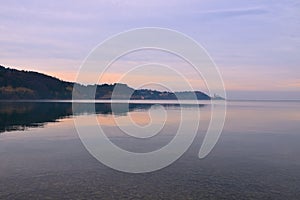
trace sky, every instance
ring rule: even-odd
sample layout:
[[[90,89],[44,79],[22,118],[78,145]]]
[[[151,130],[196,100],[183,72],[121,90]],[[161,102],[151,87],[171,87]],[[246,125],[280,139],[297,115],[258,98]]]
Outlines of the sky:
[[[296,0],[254,0],[250,1],[232,0],[171,0],[167,1],[155,0],[148,1],[104,0],[100,1],[92,0],[83,1],[69,0],[54,1],[26,0],[18,1],[1,1],[0,26],[0,65],[20,69],[37,71],[49,74],[68,81],[74,81],[81,64],[94,47],[111,36],[130,29],[146,27],[161,27],[175,30],[187,35],[203,46],[217,65],[224,81],[228,99],[300,99],[300,2]],[[142,52],[120,59],[114,66],[110,74],[106,75],[101,81],[111,83],[117,81],[128,65],[150,61],[166,61],[170,65],[187,73],[188,78],[201,90],[205,91],[202,81],[193,79],[193,73],[188,66],[178,59],[163,53]],[[133,87],[138,87],[142,80],[159,81],[159,72],[152,70],[151,76],[145,76],[147,69],[144,74],[140,74],[140,78],[127,79],[126,83]],[[178,90],[185,90],[178,84],[173,86]]]

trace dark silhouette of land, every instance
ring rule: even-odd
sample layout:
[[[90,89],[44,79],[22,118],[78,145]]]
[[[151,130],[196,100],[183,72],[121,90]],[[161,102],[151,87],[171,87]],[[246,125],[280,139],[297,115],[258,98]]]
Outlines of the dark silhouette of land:
[[[0,65],[0,100],[35,100],[39,99],[60,100],[71,100],[74,86],[76,85],[75,89],[76,99],[91,99],[90,93],[94,91],[93,99],[111,99],[115,87],[119,87],[115,96],[114,94],[114,99],[128,99],[128,94],[131,94],[130,99],[137,100],[177,100],[177,98],[189,100],[196,98],[199,100],[210,100],[211,97],[200,91],[195,91],[173,92],[144,89],[135,90],[125,84],[117,83],[113,84],[91,85],[87,85],[87,86],[76,83],[64,81],[54,77],[40,73],[31,71],[18,70],[4,67]]]

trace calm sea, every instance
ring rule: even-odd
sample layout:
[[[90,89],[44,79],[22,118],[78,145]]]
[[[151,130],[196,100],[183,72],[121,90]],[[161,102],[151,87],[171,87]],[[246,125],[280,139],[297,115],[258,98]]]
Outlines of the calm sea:
[[[110,103],[103,101],[96,102],[95,109],[89,109],[90,102],[80,102],[78,112],[74,115],[72,111],[72,102],[60,101],[62,102],[0,102],[0,199],[179,199],[300,199],[300,101],[229,101],[227,107],[227,114],[223,131],[216,145],[209,155],[202,160],[197,157],[211,117],[211,102],[187,102],[183,107],[171,101],[156,102],[152,101],[136,101],[127,106],[121,102],[116,103],[116,109],[112,110]],[[181,121],[181,110],[191,114],[184,118],[184,123],[192,123],[199,120],[199,126],[195,140],[185,153],[171,165],[160,170],[149,173],[135,174],[121,172],[111,169],[95,159],[86,149],[79,138],[74,123],[74,119],[81,120],[81,126],[86,126],[88,131],[91,120],[96,118],[99,124],[113,143],[126,150],[134,152],[147,152],[156,150],[166,145],[173,139]],[[129,120],[142,127],[151,124],[158,124],[162,122],[164,116],[164,126],[157,135],[144,139],[135,138],[123,133],[122,128],[130,125]],[[200,118],[194,118],[194,112],[200,112]],[[141,137],[146,133],[140,132]]]

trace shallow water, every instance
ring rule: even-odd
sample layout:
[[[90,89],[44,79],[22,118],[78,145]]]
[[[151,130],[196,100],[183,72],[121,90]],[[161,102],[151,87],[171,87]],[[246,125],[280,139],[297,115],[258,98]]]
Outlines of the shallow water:
[[[116,110],[112,110],[109,103],[97,102],[95,106],[95,112],[87,106],[88,102],[79,103],[80,110],[74,116],[72,112],[72,104],[68,102],[0,102],[0,199],[155,199],[299,199],[300,193],[300,102],[242,101],[244,102],[228,102],[227,113],[224,129],[218,142],[212,152],[205,159],[199,159],[198,155],[210,118],[211,105],[205,101],[197,105],[187,104],[181,107],[173,102],[165,102],[161,105],[166,112],[167,117],[165,125],[159,134],[153,137],[145,139],[137,139],[124,134],[116,125],[114,117],[118,118],[119,125],[125,127],[130,119],[140,126],[146,126],[150,123],[161,123],[160,107],[155,106],[155,102],[135,102],[126,109],[120,101]],[[191,113],[196,112],[196,108],[200,108],[200,119],[186,118],[184,123],[191,123],[198,119],[200,123],[197,135],[192,145],[182,157],[169,166],[158,171],[142,174],[132,174],[116,171],[102,164],[89,154],[80,140],[74,124],[74,118],[79,119],[89,128],[91,119],[96,117],[112,142],[124,149],[135,152],[146,152],[156,150],[170,142],[174,136],[179,125],[181,109]]]

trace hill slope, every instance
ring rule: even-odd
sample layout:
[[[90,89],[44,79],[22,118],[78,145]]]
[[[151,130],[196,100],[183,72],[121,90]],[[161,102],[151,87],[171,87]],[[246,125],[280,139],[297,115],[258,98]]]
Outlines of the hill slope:
[[[128,93],[132,93],[131,99],[140,99],[157,100],[162,99],[169,100],[173,100],[177,99],[177,96],[183,99],[192,99],[193,95],[193,92],[178,92],[174,93],[170,92],[162,92],[160,91],[143,89],[139,90],[135,90],[129,87],[125,84],[120,84],[120,83],[109,85],[110,84],[84,86],[76,83],[68,82],[37,72],[19,70],[7,68],[0,65],[0,99],[5,100],[19,100],[24,99],[29,100],[40,99],[65,100],[72,99],[72,94],[74,83],[77,87],[76,93],[78,98],[85,99],[90,97],[85,91],[92,91],[96,90],[95,99],[111,99],[112,93],[115,87],[117,86],[120,92],[115,97],[119,99],[124,99]],[[209,96],[197,90],[195,94],[199,100],[207,100],[211,99]]]

